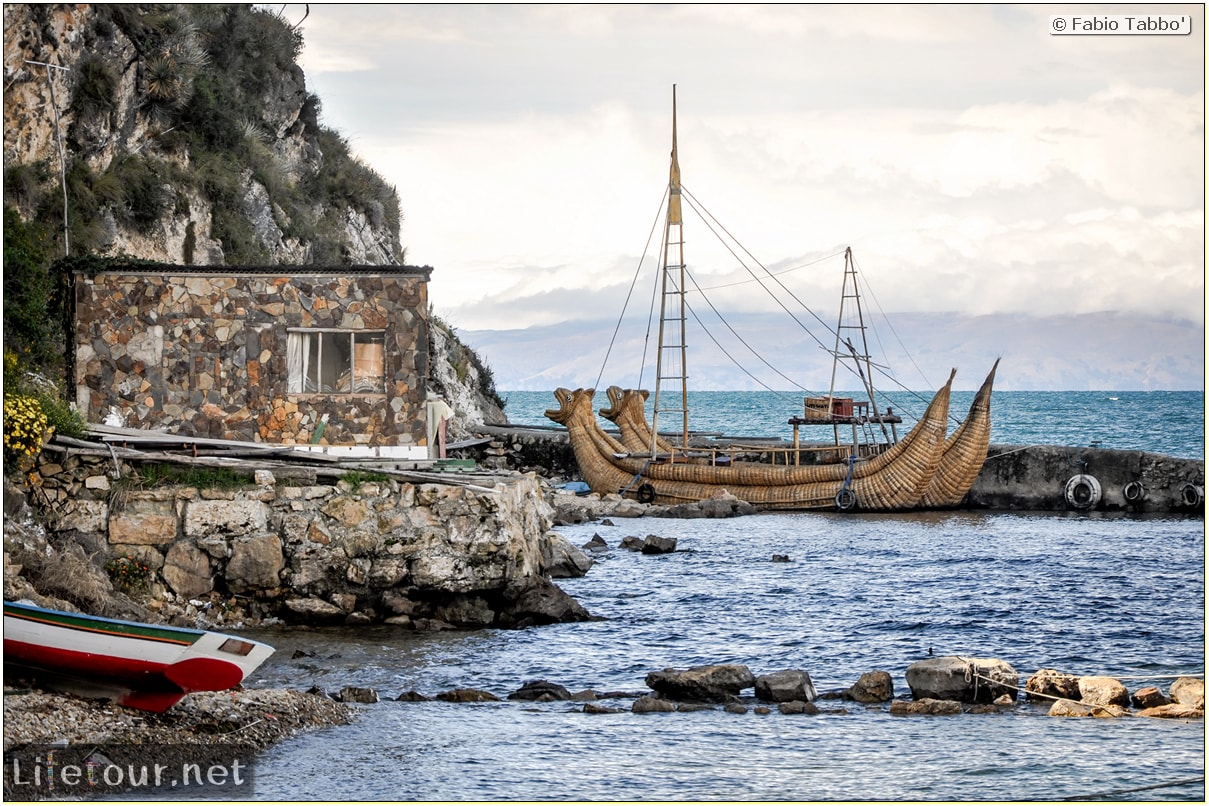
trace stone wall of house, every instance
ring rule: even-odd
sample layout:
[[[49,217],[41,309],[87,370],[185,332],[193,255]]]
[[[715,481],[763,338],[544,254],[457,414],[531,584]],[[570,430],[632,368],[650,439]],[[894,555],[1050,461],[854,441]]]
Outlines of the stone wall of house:
[[[279,274],[232,268],[208,274],[128,271],[75,276],[74,381],[78,406],[90,422],[119,422],[126,427],[167,430],[184,435],[271,443],[386,446],[426,444],[424,405],[428,367],[427,283],[431,269],[377,267],[372,272],[346,267],[323,274]],[[328,328],[385,331],[384,394],[290,394],[288,383],[287,339],[290,328]]]
[[[384,622],[417,629],[507,627],[587,619],[587,612],[548,579],[554,562],[576,551],[551,529],[553,510],[544,500],[536,476],[516,474],[474,484],[411,483],[395,478],[373,481],[337,480],[300,467],[256,471],[255,483],[232,489],[167,486],[140,489],[129,467],[102,454],[67,450],[44,456],[26,479],[27,496],[47,525],[53,545],[76,544],[97,568],[129,557],[148,572],[129,592],[148,609],[170,617],[200,617],[214,624],[254,623],[272,618],[303,624],[364,624]],[[111,573],[119,589],[125,578]]]

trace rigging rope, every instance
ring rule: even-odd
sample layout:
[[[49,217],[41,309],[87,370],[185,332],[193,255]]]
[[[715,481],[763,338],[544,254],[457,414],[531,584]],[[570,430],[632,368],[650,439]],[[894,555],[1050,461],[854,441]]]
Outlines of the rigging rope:
[[[722,323],[749,352],[775,373],[800,390],[809,392],[810,391],[780,371],[765,359],[735,330],[714,305],[711,300],[702,293],[702,298]],[[728,358],[740,369],[768,391],[772,392],[780,397],[785,398],[746,370],[713,336],[692,307],[686,299],[685,305],[702,329]],[[702,291],[695,278],[686,268],[685,273],[696,289]]]
[[[601,365],[595,388],[599,388],[609,357],[614,346],[623,321],[626,310],[642,270],[642,265],[654,236],[667,194],[665,190],[645,246],[637,267],[616,325]],[[643,360],[641,366],[645,366],[646,345],[644,344]],[[647,338],[649,342],[650,323],[648,319],[648,329]],[[639,386],[641,385],[641,371],[640,369]]]
[[[738,262],[741,267],[751,276],[753,281],[759,284],[762,290],[771,297],[794,322],[823,350],[834,358],[838,358],[835,351],[829,347],[789,309],[778,295],[774,294],[759,276],[750,268],[745,260],[732,248],[731,243],[745,254],[753,264],[759,267],[783,292],[821,325],[829,336],[836,336],[836,330],[825,322],[807,305],[800,299],[782,282],[778,278],[778,274],[772,272],[766,267],[745,248],[686,188],[682,186],[682,198],[686,200],[689,206],[701,219],[709,230]],[[880,374],[905,391],[911,392],[886,369],[883,365],[870,361],[871,366],[877,369]],[[846,371],[857,379],[861,381],[860,373],[845,361],[841,361]],[[886,396],[889,402],[900,409],[909,412],[913,411],[910,406],[905,406]],[[811,265],[845,253],[841,251],[816,260],[806,265]],[[925,406],[928,400],[916,392],[911,393]],[[705,289],[698,287],[698,291],[705,297]],[[763,388],[770,389],[767,385],[757,380]],[[800,389],[805,389],[799,383],[793,384]],[[782,378],[786,376],[773,368]],[[719,287],[724,288],[735,284],[728,284]],[[722,237],[719,232],[724,233],[726,238]],[[732,357],[727,355],[730,360],[735,361]],[[749,377],[755,377],[748,373]],[[750,346],[746,345],[750,351]],[[862,389],[864,385],[862,380]]]
[[[824,350],[828,349],[824,343],[789,310],[785,303],[770,291],[764,284],[761,278],[757,277],[741,256],[737,254],[728,241],[720,237],[714,227],[716,219],[696,201],[694,196],[682,187],[682,195],[688,203],[689,207],[701,217],[707,228],[719,241],[772,299],[789,315],[791,319]],[[790,297],[826,329],[831,335],[835,335],[830,327],[816,314],[781,283],[777,281]],[[758,266],[775,280],[776,278],[722,226],[718,223],[718,228],[723,232]]]
[[[795,381],[763,358],[750,343],[744,340],[707,297],[706,292],[755,281],[807,335],[825,352],[838,361],[841,357],[817,336],[785,303],[781,296],[773,292],[766,280],[770,280],[790,299],[822,326],[828,336],[836,336],[836,330],[828,324],[779,279],[780,275],[823,262],[845,253],[838,251],[781,272],[772,272],[748,251],[685,186],[681,185],[681,197],[748,275],[752,279],[704,288],[686,271],[696,292],[700,294],[720,321],[750,353],[796,389],[809,392],[808,388]],[[729,360],[762,388],[789,400],[753,374],[725,349],[685,299],[685,308],[691,312],[695,321]],[[659,286],[657,282],[653,287],[637,387],[641,388],[651,337]],[[627,293],[625,306],[629,305],[640,272],[654,237],[667,197],[666,187],[655,220],[652,225],[643,255]],[[909,389],[891,373],[885,365],[869,361],[879,375],[910,395],[921,405],[926,405],[928,399],[918,392]],[[886,317],[881,305],[866,282],[866,290],[903,351],[927,384],[927,379]],[[599,388],[608,361],[615,346],[625,313],[624,307],[607,349],[596,383]],[[915,411],[911,405],[904,405],[883,391],[881,395],[893,406],[909,414]],[[863,376],[845,360],[841,360],[845,370],[864,386]],[[884,356],[886,351],[876,330],[874,336]],[[749,263],[759,268],[764,276],[757,275]],[[949,418],[956,423],[960,418],[951,412]],[[853,256],[853,269],[859,269]]]

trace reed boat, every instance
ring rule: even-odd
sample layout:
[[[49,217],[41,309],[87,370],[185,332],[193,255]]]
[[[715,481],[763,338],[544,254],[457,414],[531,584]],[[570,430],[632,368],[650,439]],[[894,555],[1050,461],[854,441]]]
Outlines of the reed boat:
[[[990,405],[993,382],[998,366],[997,360],[973,399],[967,417],[946,440],[938,470],[920,502],[920,508],[929,509],[953,507],[960,504],[978,476],[987,457],[991,426]]]
[[[152,712],[164,712],[190,692],[229,690],[239,685],[275,651],[272,647],[260,642],[209,631],[125,621],[38,607],[31,604],[5,601],[4,606],[4,665],[27,671],[54,688],[116,700],[119,704]]]
[[[763,509],[825,509],[883,511],[952,507],[962,502],[985,462],[990,435],[990,398],[998,360],[975,397],[965,421],[946,439],[953,371],[907,434],[900,439],[896,426],[904,421],[890,408],[880,409],[873,383],[875,367],[869,353],[852,248],[845,248],[839,322],[833,332],[831,385],[827,393],[805,396],[801,415],[786,420],[793,428],[792,446],[741,444],[724,448],[692,444],[688,422],[687,353],[685,332],[688,280],[684,256],[682,200],[686,195],[681,185],[673,87],[672,143],[663,240],[659,322],[652,418],[645,417],[650,391],[610,386],[600,415],[618,427],[616,438],[602,429],[593,409],[594,389],[556,389],[557,408],[548,410],[545,416],[565,427],[582,476],[593,492],[618,493],[646,503],[673,504],[698,501],[726,492]],[[857,400],[836,392],[837,370],[842,361],[849,363],[868,400]],[[818,426],[830,426],[831,442],[802,444],[800,431]],[[660,414],[681,414],[679,435],[659,431]],[[841,429],[851,428],[851,439],[841,438]]]

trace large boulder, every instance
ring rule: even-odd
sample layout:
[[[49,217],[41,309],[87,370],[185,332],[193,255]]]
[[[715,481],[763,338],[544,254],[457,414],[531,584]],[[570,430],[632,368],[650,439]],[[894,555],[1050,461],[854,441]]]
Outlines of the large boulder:
[[[846,698],[861,703],[869,703],[884,702],[892,700],[894,695],[892,678],[888,672],[882,671],[875,671],[862,674],[856,683],[843,692]]]
[[[793,701],[813,702],[818,696],[809,674],[800,670],[785,670],[757,677],[755,681],[755,694],[758,699],[766,702],[785,703]]]
[[[571,578],[584,576],[592,566],[593,561],[587,554],[573,546],[567,539],[555,532],[546,532],[542,539],[542,570],[552,578]]]
[[[1078,678],[1080,701],[1085,704],[1093,706],[1115,706],[1128,707],[1130,703],[1130,697],[1127,689],[1120,681],[1110,677],[1100,676],[1087,676]]]
[[[558,623],[586,621],[591,618],[590,614],[581,604],[551,581],[540,577],[532,580],[513,595],[511,602],[499,615],[500,626],[511,627],[523,627]]]
[[[1076,701],[1080,699],[1078,676],[1065,673],[1052,669],[1041,669],[1030,676],[1026,683],[1026,700],[1046,700],[1063,699]]]
[[[995,659],[949,656],[928,659],[909,665],[905,678],[915,700],[930,699],[988,703],[1005,694],[1010,694],[1014,697],[1019,684],[1019,677],[1014,668],[1002,660]]]
[[[1169,690],[1170,699],[1176,704],[1198,707],[1203,711],[1205,698],[1205,683],[1202,678],[1182,677],[1172,683]]]
[[[726,702],[736,697],[741,690],[755,685],[755,677],[747,666],[735,664],[721,664],[695,667],[685,670],[666,669],[648,674],[645,679],[646,685],[669,699],[711,702]]]

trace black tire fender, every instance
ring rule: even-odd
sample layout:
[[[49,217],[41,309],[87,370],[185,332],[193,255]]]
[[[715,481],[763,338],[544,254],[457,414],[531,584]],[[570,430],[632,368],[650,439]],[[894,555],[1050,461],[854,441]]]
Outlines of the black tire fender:
[[[1099,504],[1102,494],[1101,486],[1095,477],[1087,474],[1078,474],[1070,478],[1067,482],[1064,489],[1064,497],[1066,502],[1071,508],[1079,510],[1088,510],[1093,509]]]
[[[1135,480],[1128,483],[1123,487],[1122,493],[1125,501],[1132,504],[1141,502],[1146,496],[1146,489],[1140,481]]]

